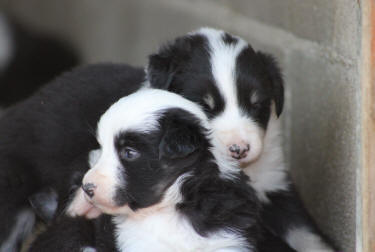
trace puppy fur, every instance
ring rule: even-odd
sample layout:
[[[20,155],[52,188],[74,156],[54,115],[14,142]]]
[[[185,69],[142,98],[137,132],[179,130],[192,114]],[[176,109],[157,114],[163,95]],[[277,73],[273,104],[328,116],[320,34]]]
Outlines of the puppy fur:
[[[230,160],[216,159],[217,153],[206,124],[207,118],[198,105],[170,92],[152,89],[143,89],[122,99],[110,107],[99,121],[97,138],[101,148],[101,154],[97,162],[85,175],[82,183],[84,189],[87,184],[94,185],[92,194],[87,192],[86,199],[103,212],[115,215],[116,242],[119,251],[200,251],[255,251],[257,236],[259,232],[258,221],[259,206],[255,193],[248,182],[248,177]]]
[[[249,152],[245,158],[240,158],[239,162],[244,171],[251,179],[251,185],[255,189],[263,207],[263,221],[270,231],[283,240],[292,248],[298,251],[333,251],[333,247],[326,240],[316,226],[302,204],[296,192],[283,159],[279,117],[282,111],[284,98],[283,91],[283,81],[281,73],[275,61],[271,56],[255,50],[246,42],[242,39],[219,30],[208,28],[203,28],[184,36],[180,37],[160,49],[159,52],[150,56],[147,71],[148,79],[153,87],[165,89],[175,92],[201,105],[205,110],[209,118],[214,133],[219,140],[218,145],[223,155],[229,155],[228,148],[232,143],[240,144],[245,141],[250,147]]]
[[[218,142],[213,144],[222,157],[228,156],[228,148],[233,136],[234,142],[244,140],[252,144],[247,157],[239,161],[245,172],[251,179],[251,183],[262,203],[263,221],[275,238],[283,240],[298,251],[312,251],[317,248],[326,251],[332,251],[314,225],[293,188],[283,161],[281,145],[279,119],[283,103],[283,86],[281,74],[273,58],[263,53],[254,51],[249,45],[240,38],[217,30],[205,28],[179,38],[175,41],[161,48],[159,52],[150,56],[147,72],[148,85],[154,87],[173,91],[196,103],[201,105],[209,119],[214,137]],[[1,196],[0,213],[5,217],[1,220],[0,240],[2,244],[6,240],[15,224],[17,215],[27,204],[27,198],[39,188],[51,187],[57,190],[60,202],[60,209],[64,209],[72,184],[77,184],[88,168],[87,161],[88,151],[97,148],[97,143],[90,131],[102,113],[119,98],[137,90],[144,79],[143,70],[121,65],[98,65],[78,69],[50,83],[33,97],[11,109],[0,123],[0,132],[5,138],[0,144],[1,186],[9,190],[7,185],[12,181],[11,192]]]
[[[51,188],[57,193],[59,200],[59,212],[63,210],[69,198],[72,187],[82,180],[82,176],[89,169],[87,159],[89,151],[98,147],[94,132],[101,114],[105,112],[108,107],[120,98],[136,91],[144,79],[144,71],[140,68],[135,68],[125,65],[101,64],[78,68],[61,76],[47,85],[33,96],[7,110],[0,121],[0,133],[1,137],[0,146],[0,213],[2,217],[0,221],[0,252],[7,252],[12,251],[5,248],[13,247],[17,249],[23,238],[27,224],[33,222],[34,218],[23,218],[22,212],[30,208],[28,200],[31,196],[45,188]],[[22,225],[18,225],[19,221],[26,222]]]

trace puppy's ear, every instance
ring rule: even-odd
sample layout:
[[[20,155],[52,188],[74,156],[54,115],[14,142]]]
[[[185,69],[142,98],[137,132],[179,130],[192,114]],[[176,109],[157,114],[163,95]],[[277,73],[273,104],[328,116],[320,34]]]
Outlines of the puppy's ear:
[[[190,52],[192,49],[191,42],[191,38],[188,36],[178,38],[171,43],[165,45],[159,49],[158,53],[150,55],[148,64],[147,68],[147,78],[150,82],[152,87],[166,90],[170,90],[170,87],[175,75],[178,71],[181,65],[185,62],[190,58]]]
[[[279,117],[282,111],[284,102],[284,83],[280,68],[279,67],[275,59],[270,55],[261,52],[257,52],[258,56],[263,63],[266,69],[268,77],[271,82],[272,86],[272,94],[276,107],[276,112],[278,117]]]
[[[173,56],[168,57],[167,53],[163,54],[158,53],[160,54],[154,54],[150,56],[149,57],[149,63],[147,69],[147,79],[149,80],[152,87],[167,90],[169,90],[170,85],[172,81],[176,70],[176,66],[174,65],[172,61]]]
[[[200,128],[195,125],[191,124],[190,125],[183,121],[172,120],[172,121],[166,123],[165,130],[159,145],[159,159],[168,163],[172,162],[181,166],[186,167],[194,163],[197,159],[200,151],[204,143],[204,136],[203,136]]]
[[[163,158],[174,159],[183,158],[193,153],[198,149],[200,144],[200,140],[197,132],[187,126],[183,125],[176,125],[175,123],[176,128],[170,127],[165,133],[159,145],[159,159]]]

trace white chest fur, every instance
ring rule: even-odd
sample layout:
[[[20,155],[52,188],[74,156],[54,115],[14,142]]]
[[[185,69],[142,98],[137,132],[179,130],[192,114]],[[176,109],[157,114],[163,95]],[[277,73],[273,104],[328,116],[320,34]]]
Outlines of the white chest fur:
[[[116,241],[119,251],[140,252],[148,251],[157,252],[215,252],[238,252],[253,251],[246,247],[246,243],[242,238],[231,232],[225,231],[218,232],[205,237],[200,236],[193,228],[189,222],[182,216],[177,213],[174,209],[164,209],[155,213],[148,213],[147,216],[136,214],[130,217],[115,217],[114,220],[116,227]]]
[[[251,185],[257,193],[259,199],[263,202],[268,202],[268,199],[265,193],[278,191],[287,189],[289,185],[289,182],[286,177],[287,168],[284,162],[281,139],[281,130],[280,121],[273,112],[270,119],[264,139],[264,143],[263,152],[258,160],[257,160],[244,169],[244,173],[251,178]]]

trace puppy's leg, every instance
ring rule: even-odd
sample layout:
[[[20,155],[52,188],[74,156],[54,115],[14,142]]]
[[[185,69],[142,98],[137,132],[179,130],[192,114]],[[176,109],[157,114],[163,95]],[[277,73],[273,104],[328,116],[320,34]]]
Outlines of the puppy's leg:
[[[292,248],[299,252],[314,252],[312,251],[321,252],[328,252],[335,251],[333,246],[326,239],[316,226],[312,219],[304,207],[295,189],[291,186],[289,190],[270,193],[267,194],[269,201],[268,203],[263,203],[262,219],[263,219],[267,228],[274,234],[280,237]]]
[[[71,218],[66,216],[62,216],[53,223],[48,227],[46,231],[39,235],[36,239],[31,245],[29,252],[56,251],[62,251],[70,252],[75,251],[92,252],[96,251],[95,246],[95,234],[94,230],[95,228],[92,222],[82,218]]]
[[[88,220],[82,217],[72,218],[68,216],[62,215],[49,225],[46,231],[39,235],[32,244],[28,252],[58,251],[75,252],[113,252],[117,251],[115,244],[115,236],[114,238],[115,231],[111,216],[103,215],[94,220]]]
[[[13,223],[12,221],[11,229],[8,234],[3,241],[0,248],[0,252],[17,252],[22,244],[22,241],[26,239],[31,232],[33,228],[35,221],[35,215],[31,209],[24,209],[19,211],[16,216]]]

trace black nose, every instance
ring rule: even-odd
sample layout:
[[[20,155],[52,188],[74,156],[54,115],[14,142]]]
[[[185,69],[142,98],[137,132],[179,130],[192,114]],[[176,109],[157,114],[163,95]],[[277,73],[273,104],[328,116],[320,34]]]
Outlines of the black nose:
[[[241,159],[246,157],[250,149],[250,145],[248,144],[245,145],[247,146],[241,146],[236,144],[232,144],[234,145],[229,146],[229,151],[233,154],[231,154],[233,158],[237,159]]]
[[[230,152],[233,152],[237,154],[240,154],[241,149],[239,145],[235,144],[231,145],[229,148]]]
[[[82,184],[82,188],[87,195],[91,198],[94,196],[94,189],[97,187],[92,183],[87,183],[83,185]]]

